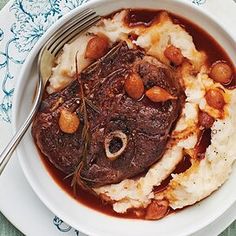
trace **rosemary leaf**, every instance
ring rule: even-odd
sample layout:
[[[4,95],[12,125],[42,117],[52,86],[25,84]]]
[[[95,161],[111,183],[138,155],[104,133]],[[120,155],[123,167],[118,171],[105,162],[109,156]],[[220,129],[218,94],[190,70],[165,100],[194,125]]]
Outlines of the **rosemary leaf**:
[[[100,109],[95,105],[91,102],[93,101],[91,101],[87,98],[85,98],[85,100],[88,106],[95,111],[95,112],[100,113]]]

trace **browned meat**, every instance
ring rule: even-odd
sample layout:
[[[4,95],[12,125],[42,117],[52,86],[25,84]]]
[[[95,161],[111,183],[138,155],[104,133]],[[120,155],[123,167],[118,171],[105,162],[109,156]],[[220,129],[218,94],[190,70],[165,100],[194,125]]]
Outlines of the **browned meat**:
[[[83,81],[86,97],[91,101],[100,109],[99,113],[88,107],[88,118],[90,126],[90,143],[87,156],[83,163],[79,176],[84,183],[90,187],[97,187],[112,183],[116,183],[126,178],[130,178],[144,171],[151,165],[160,159],[165,149],[169,134],[181,111],[183,98],[181,89],[174,72],[169,68],[161,64],[154,58],[147,56],[139,49],[129,49],[125,43],[121,43],[112,48],[110,52],[97,62],[82,72],[79,79]],[[69,86],[62,91],[48,96],[43,102],[33,124],[32,133],[37,145],[40,149],[56,167],[66,173],[73,172],[82,159],[82,146],[83,141],[81,135],[83,127],[83,117],[80,110],[81,104],[81,94],[78,81],[75,79]],[[145,91],[155,86],[163,88],[175,99],[171,99],[164,102],[152,102],[145,95],[138,100],[129,97],[125,91],[124,84],[127,77],[131,72],[137,73],[142,80],[144,85]],[[127,139],[127,145],[123,152],[116,158],[112,160],[108,158],[104,146],[105,139],[114,131],[118,131],[125,135]],[[79,128],[75,133],[71,134],[63,133],[60,129],[58,122],[61,110],[66,109],[72,111],[76,111],[81,120]],[[113,153],[121,148],[122,142],[116,136],[109,144],[109,152]]]

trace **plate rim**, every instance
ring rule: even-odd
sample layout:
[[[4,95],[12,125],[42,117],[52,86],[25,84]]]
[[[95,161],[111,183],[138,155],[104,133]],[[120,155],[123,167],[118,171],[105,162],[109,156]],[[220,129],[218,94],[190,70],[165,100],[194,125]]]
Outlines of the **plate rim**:
[[[3,9],[8,6],[8,4],[12,3],[14,1],[10,0],[7,4],[7,5],[4,6],[1,11],[1,13]],[[30,54],[26,57],[28,58],[30,55]],[[9,219],[7,216],[5,217]],[[19,227],[17,226],[17,228],[21,228]],[[36,46],[37,45],[33,46],[36,47]],[[28,182],[27,179],[26,181]],[[3,214],[5,215],[4,212]],[[21,69],[21,71],[22,71],[22,70]],[[15,95],[14,94],[14,96],[15,96]],[[11,129],[12,131],[12,128]],[[18,155],[17,154],[17,156],[18,156]],[[10,219],[10,221],[11,221],[11,220]],[[22,230],[22,232],[23,232],[23,231]]]
[[[48,201],[47,197],[45,197],[41,190],[34,184],[34,180],[31,179],[28,170],[27,172],[27,167],[23,159],[19,159],[20,164],[22,168],[27,180],[40,199],[51,211],[57,215],[66,222],[69,222],[71,226],[76,228],[78,226],[80,231],[84,232],[90,235],[95,235],[95,232],[82,224],[78,222],[77,224],[71,221],[69,216],[64,216],[55,206],[55,205]],[[39,45],[43,46],[42,45],[50,36],[54,32],[59,28],[61,24],[80,12],[89,7],[93,8],[94,5],[97,6],[96,4],[104,4],[106,0],[94,0],[86,3],[74,9],[56,22],[48,31],[47,34],[43,35],[29,54],[24,64],[29,64],[30,59],[35,58],[39,50]],[[233,42],[236,44],[235,40],[231,34],[211,13],[200,8],[186,1],[181,1],[180,4],[185,4],[189,7],[192,8],[199,13],[203,15],[207,18],[213,23],[221,30],[225,32],[225,36],[230,39],[231,43]],[[221,215],[218,211],[216,215],[209,217],[207,221],[201,223],[198,227],[194,226],[193,228],[186,230],[180,234],[181,236],[185,235],[189,235],[205,227],[216,220],[218,218],[225,212],[235,203],[236,199],[231,202],[221,211]],[[16,116],[17,110],[16,105],[13,108],[13,128],[16,132],[17,123]],[[20,92],[18,88],[15,93],[13,99],[13,104],[18,104],[17,98]],[[26,70],[27,72],[26,66],[23,65],[19,78],[22,78]],[[21,157],[21,150],[17,148],[17,154]],[[18,79],[15,87],[17,88],[21,80]],[[167,0],[170,2],[176,2],[176,0]]]

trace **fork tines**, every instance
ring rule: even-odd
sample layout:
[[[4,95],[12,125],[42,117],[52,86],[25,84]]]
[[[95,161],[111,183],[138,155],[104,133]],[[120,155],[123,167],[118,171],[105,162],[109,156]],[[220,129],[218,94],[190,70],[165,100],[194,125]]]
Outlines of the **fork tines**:
[[[86,9],[79,14],[75,16],[68,22],[59,29],[48,42],[46,47],[49,52],[55,56],[59,53],[65,44],[68,43],[79,34],[90,27],[91,26],[101,19],[101,18],[94,10],[90,9]]]

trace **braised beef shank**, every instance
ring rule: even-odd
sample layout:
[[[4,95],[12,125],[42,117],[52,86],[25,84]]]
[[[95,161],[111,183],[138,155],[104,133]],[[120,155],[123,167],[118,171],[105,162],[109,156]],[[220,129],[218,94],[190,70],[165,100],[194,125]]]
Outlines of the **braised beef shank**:
[[[83,82],[86,96],[92,102],[99,108],[100,112],[88,107],[88,117],[90,128],[90,142],[86,158],[82,160],[82,158],[83,141],[81,135],[83,127],[83,114],[81,114],[81,93],[78,79],[76,79],[67,87],[61,91],[50,95],[43,101],[32,126],[32,134],[38,147],[58,169],[69,174],[73,172],[79,164],[82,161],[82,167],[79,173],[80,177],[84,184],[90,187],[97,187],[113,183],[117,183],[127,178],[133,177],[141,173],[161,158],[165,149],[171,131],[181,111],[182,105],[182,91],[177,78],[173,70],[157,61],[157,59],[145,55],[143,51],[139,49],[129,49],[125,43],[120,43],[115,46],[102,58],[86,69],[79,75],[79,79]],[[146,90],[154,86],[160,86],[178,99],[169,100],[165,102],[153,103],[145,96],[138,101],[131,98],[125,93],[124,84],[127,75],[132,72],[138,73],[143,81]],[[105,152],[104,143],[105,138],[110,133],[117,130],[122,131],[127,137],[128,142],[124,151],[117,159],[113,160],[108,159]],[[61,132],[58,121],[62,108],[77,113],[81,120],[81,124],[76,132],[72,134],[68,134]]]

